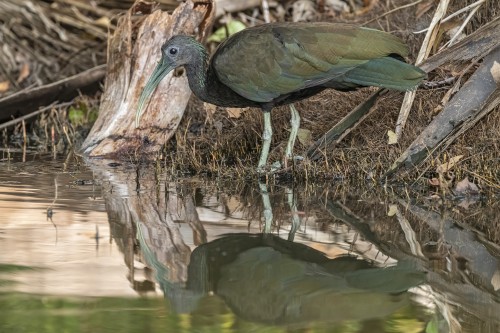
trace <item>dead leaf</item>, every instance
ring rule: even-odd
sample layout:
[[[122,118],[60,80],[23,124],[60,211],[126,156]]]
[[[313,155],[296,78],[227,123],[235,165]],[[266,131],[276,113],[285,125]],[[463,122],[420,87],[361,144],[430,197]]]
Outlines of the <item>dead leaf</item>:
[[[302,145],[307,146],[311,144],[312,140],[312,134],[310,130],[299,128],[298,130],[297,137],[299,141]]]
[[[3,92],[8,91],[10,87],[10,82],[8,81],[4,81],[0,82],[0,93]]]
[[[233,196],[230,196],[227,201],[226,199],[224,202],[228,210],[227,212],[228,214],[232,214],[235,212],[244,205],[237,197]]]
[[[479,189],[477,185],[469,181],[467,177],[457,183],[455,187],[455,193],[458,194],[464,194],[462,195],[469,194],[477,194],[479,193]]]
[[[29,76],[30,72],[29,64],[28,63],[24,63],[21,69],[18,77],[16,81],[17,83],[21,83],[23,81]]]
[[[332,9],[333,11],[342,13],[344,12],[346,13],[350,11],[349,6],[346,2],[339,0],[326,0],[324,4],[325,6],[326,7]]]
[[[477,203],[478,200],[476,198],[478,197],[473,197],[467,196],[467,197],[460,201],[460,203],[456,206],[466,209],[470,208],[468,207],[470,206],[476,203]]]
[[[438,187],[440,186],[440,182],[438,178],[433,178],[428,180],[429,184],[429,185]]]
[[[245,110],[241,108],[226,108],[227,113],[229,118],[232,118],[236,119],[240,118],[242,113]]]
[[[391,217],[397,214],[398,210],[398,209],[397,205],[393,205],[395,204],[389,206],[389,210],[387,214],[390,218]]]
[[[461,23],[459,19],[453,19],[443,23],[439,26],[439,29],[435,40],[433,44],[432,49],[433,53],[436,53],[442,41],[444,36],[455,29],[459,28]]]
[[[428,197],[429,200],[438,201],[442,199],[439,195],[435,194],[433,194]]]
[[[103,16],[93,22],[96,24],[96,25],[107,28],[110,26],[111,22],[109,18],[105,16]]]
[[[459,155],[449,159],[448,162],[442,164],[437,167],[436,170],[437,173],[441,174],[445,173],[449,171],[462,159],[463,155]]]
[[[293,8],[292,15],[292,21],[294,22],[309,21],[313,20],[316,14],[315,4],[313,1],[309,0],[298,0],[293,3],[292,8]]]
[[[391,130],[388,130],[387,134],[388,138],[388,144],[390,145],[397,144],[398,142],[397,134]]]
[[[419,18],[426,13],[432,8],[434,4],[434,0],[427,0],[427,1],[419,3],[417,6],[416,12],[416,16],[417,20]]]
[[[203,103],[204,109],[206,113],[205,125],[208,121],[208,123],[211,123],[213,119],[213,115],[215,114],[217,108],[215,105],[208,103]]]
[[[363,15],[367,13],[372,10],[374,6],[378,3],[379,0],[363,0],[362,8],[360,10],[359,7],[354,7],[353,10],[354,11],[356,15]],[[354,2],[350,2],[351,6],[355,6]]]
[[[495,61],[490,70],[490,72],[494,80],[497,84],[500,84],[500,63],[496,61]]]

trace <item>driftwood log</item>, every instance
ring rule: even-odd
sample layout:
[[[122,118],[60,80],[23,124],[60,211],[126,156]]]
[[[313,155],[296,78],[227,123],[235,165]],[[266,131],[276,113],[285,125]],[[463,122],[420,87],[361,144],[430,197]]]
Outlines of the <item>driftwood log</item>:
[[[214,7],[211,1],[199,1],[193,0],[180,4],[171,15],[158,9],[155,4],[138,1],[119,21],[116,29],[108,43],[108,58],[107,77],[98,118],[80,150],[84,155],[92,157],[107,157],[132,156],[138,153],[145,154],[158,152],[175,132],[183,114],[191,93],[185,76],[169,75],[163,80],[147,106],[147,110],[141,120],[141,128],[135,128],[134,117],[139,96],[148,78],[160,57],[160,47],[170,37],[177,34],[196,34],[199,39],[203,40],[211,27],[214,16]]]

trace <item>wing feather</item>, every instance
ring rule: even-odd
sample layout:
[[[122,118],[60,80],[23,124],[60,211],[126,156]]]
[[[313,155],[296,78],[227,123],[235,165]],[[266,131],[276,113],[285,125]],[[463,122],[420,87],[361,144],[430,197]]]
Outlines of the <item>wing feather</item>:
[[[245,98],[258,102],[270,102],[277,97],[289,94],[302,89],[338,80],[339,87],[344,83],[344,75],[351,70],[373,59],[382,58],[392,54],[397,54],[403,57],[407,55],[407,48],[397,37],[381,31],[342,24],[320,23],[280,23],[282,24],[263,25],[246,29],[232,36],[219,46],[212,59],[212,64],[220,80],[227,86]],[[334,86],[334,82],[329,85]]]

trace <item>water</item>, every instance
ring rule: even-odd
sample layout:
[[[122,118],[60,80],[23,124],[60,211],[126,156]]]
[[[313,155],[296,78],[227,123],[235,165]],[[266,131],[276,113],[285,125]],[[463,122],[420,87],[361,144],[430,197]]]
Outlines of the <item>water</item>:
[[[462,202],[440,205],[423,197],[410,200],[377,187],[351,190],[332,184],[309,184],[302,186],[217,181],[162,174],[159,168],[100,160],[87,165],[73,154],[60,160],[49,156],[28,156],[23,163],[15,156],[0,163],[0,332],[476,332],[500,332],[500,251],[498,231],[489,227],[499,220],[499,202],[481,198],[464,198]]]

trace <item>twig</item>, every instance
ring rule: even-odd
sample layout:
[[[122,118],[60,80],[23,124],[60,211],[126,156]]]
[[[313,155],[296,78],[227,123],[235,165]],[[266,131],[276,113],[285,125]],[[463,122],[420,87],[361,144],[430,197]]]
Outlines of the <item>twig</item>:
[[[68,17],[67,15],[55,14],[54,13],[53,18],[59,23],[66,24],[75,28],[80,29],[103,40],[106,40],[108,33],[102,29],[94,25],[84,22],[76,20],[74,17]]]
[[[112,12],[101,8],[97,6],[93,6],[84,2],[73,0],[57,0],[57,2],[65,3],[73,6],[77,8],[92,12],[99,16],[109,17],[114,16]]]
[[[463,8],[452,14],[451,14],[442,20],[441,23],[444,23],[455,17],[468,10],[477,6],[479,6],[487,0],[478,0],[478,1]],[[419,34],[428,31],[429,28],[427,28],[422,30],[414,32],[414,34]]]
[[[412,254],[421,258],[425,258],[425,257],[421,249],[421,245],[418,240],[418,238],[415,232],[411,226],[409,222],[403,215],[396,205],[396,216],[399,223],[404,234],[406,240],[410,248]]]
[[[26,128],[25,121],[23,118],[21,121],[22,125],[23,139],[23,143],[26,144],[27,140]]]
[[[64,107],[73,104],[73,102],[68,102],[57,104],[58,102],[56,101],[48,106],[23,116],[4,123],[0,125],[0,130],[11,126],[30,118],[56,107]]]
[[[469,22],[477,11],[481,6],[481,4],[480,4],[474,8],[469,14],[459,28],[448,42],[443,45],[440,49],[441,50],[449,46],[453,45],[455,41],[458,37],[465,27]]]
[[[448,7],[450,0],[441,0],[437,8],[426,35],[416,60],[416,65],[420,64],[427,58],[429,54],[438,32],[441,20],[444,16]],[[397,140],[399,140],[402,134],[403,129],[405,125],[416,94],[416,91],[408,91],[405,95],[400,111],[396,125],[395,131]]]
[[[66,125],[62,125],[62,128],[65,135],[69,144],[69,146],[72,146],[73,145],[70,137],[67,130],[67,126]]]
[[[391,10],[364,23],[361,25],[363,26],[372,22],[380,19],[384,17],[402,9],[410,7],[418,4],[422,2],[424,0],[416,0],[418,1],[398,7]]]
[[[500,184],[497,184],[481,175],[478,174],[465,168],[464,167],[463,171],[468,173],[477,178],[483,181],[488,184],[488,186],[498,189],[500,189]]]
[[[270,23],[270,19],[269,6],[268,0],[262,0],[262,7],[264,19],[265,23]]]
[[[424,83],[423,86],[425,88],[429,89],[433,89],[439,87],[448,85],[456,81],[457,79],[456,77],[452,76],[453,77],[449,77],[442,80],[436,81],[429,81]]]

